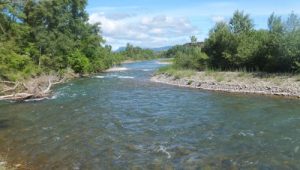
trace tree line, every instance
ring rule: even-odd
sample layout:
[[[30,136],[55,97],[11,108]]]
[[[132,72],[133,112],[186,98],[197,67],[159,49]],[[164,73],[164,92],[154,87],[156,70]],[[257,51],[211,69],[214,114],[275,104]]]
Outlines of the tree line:
[[[125,60],[147,60],[156,58],[160,57],[159,53],[154,51],[150,49],[144,49],[140,47],[134,46],[131,44],[127,43],[127,44],[124,50],[120,51],[118,54],[122,56]]]
[[[7,80],[16,80],[49,72],[63,72],[68,69],[72,69],[77,73],[88,73],[101,71],[122,60],[122,56],[112,53],[111,46],[105,45],[105,41],[100,33],[100,23],[92,24],[88,23],[88,15],[85,9],[87,4],[87,0],[38,0],[23,0],[19,1],[5,0],[0,0],[0,78]]]
[[[255,30],[253,21],[248,14],[241,11],[236,11],[233,15],[229,22],[219,22],[210,30],[209,37],[202,43],[195,42],[195,37],[191,38],[192,42],[187,45],[180,46],[176,46],[164,53],[164,56],[169,57],[174,57],[176,67],[202,70],[208,68],[222,70],[239,70],[273,72],[300,72],[300,18],[295,13],[291,13],[285,20],[281,17],[276,15],[273,13],[268,19],[268,29]]]

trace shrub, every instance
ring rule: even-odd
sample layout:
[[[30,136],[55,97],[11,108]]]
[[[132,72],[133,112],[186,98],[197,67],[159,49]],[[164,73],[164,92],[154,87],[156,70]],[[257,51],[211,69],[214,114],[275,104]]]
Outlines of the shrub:
[[[73,70],[77,73],[87,73],[91,71],[91,65],[89,59],[82,54],[79,50],[77,50],[69,56],[68,61],[69,64]]]
[[[207,67],[206,66],[208,60],[208,56],[204,53],[202,52],[200,47],[191,46],[187,46],[183,48],[177,48],[177,51],[174,52],[174,63],[175,67],[186,69],[203,70]]]

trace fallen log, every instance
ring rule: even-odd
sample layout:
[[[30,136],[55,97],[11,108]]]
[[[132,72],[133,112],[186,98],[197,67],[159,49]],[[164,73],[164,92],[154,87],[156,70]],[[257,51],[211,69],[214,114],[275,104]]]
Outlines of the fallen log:
[[[14,100],[18,101],[21,100],[25,100],[33,97],[34,96],[33,94],[25,93],[16,93],[16,94],[1,96],[0,95],[0,100]]]

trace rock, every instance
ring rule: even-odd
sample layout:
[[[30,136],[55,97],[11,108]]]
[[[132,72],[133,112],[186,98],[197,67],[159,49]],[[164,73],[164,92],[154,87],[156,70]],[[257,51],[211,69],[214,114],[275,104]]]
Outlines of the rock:
[[[16,164],[15,167],[18,168],[22,166],[22,164]]]
[[[207,76],[205,77],[198,77],[196,76],[192,78],[181,78],[164,74],[154,76],[151,80],[156,82],[175,85],[179,86],[197,88],[207,90],[222,91],[226,92],[241,93],[250,93],[264,95],[269,95],[288,96],[298,98],[300,98],[300,88],[294,85],[290,86],[282,86],[272,85],[272,82],[267,80],[258,80],[254,79],[250,81],[243,81],[239,82],[235,80],[229,84],[212,81],[212,77]],[[268,84],[268,86],[262,85],[263,84]],[[199,73],[200,76],[203,73],[199,72]],[[260,81],[257,84],[256,81]]]

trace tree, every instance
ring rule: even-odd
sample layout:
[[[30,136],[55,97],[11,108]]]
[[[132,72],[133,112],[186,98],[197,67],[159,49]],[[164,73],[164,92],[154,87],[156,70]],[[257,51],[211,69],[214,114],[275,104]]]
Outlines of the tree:
[[[243,11],[235,11],[235,12],[229,23],[231,31],[236,34],[238,34],[244,32],[248,32],[252,30],[253,30],[254,24],[253,26],[253,21],[251,20],[249,15],[244,13]]]
[[[300,71],[300,18],[292,12],[286,21],[283,21],[280,16],[276,16],[274,13],[269,16],[268,23],[268,30],[255,30],[252,21],[249,16],[237,10],[228,24],[223,22],[216,24],[214,28],[210,30],[209,37],[204,42],[203,52],[207,54],[208,58],[207,67],[225,70],[229,70],[244,69],[254,71],[279,72],[291,72]],[[194,62],[203,63],[201,59],[200,61],[195,60],[196,54],[180,46],[177,46],[167,52],[166,56],[175,57],[175,65],[176,65],[186,68],[195,68]]]
[[[237,39],[234,35],[230,30],[230,28],[227,24],[223,22],[220,22],[216,24],[214,28],[210,31],[209,38],[205,40],[204,45],[203,51],[209,56],[209,63],[210,67],[223,69],[227,69],[232,68],[234,64],[230,61],[233,61],[234,55],[236,54],[237,46],[238,44]]]
[[[277,33],[282,34],[284,30],[284,26],[282,22],[281,17],[277,16],[273,13],[272,13],[268,20],[268,25],[269,31],[273,33]]]
[[[200,47],[194,46],[189,46],[185,45],[187,46],[182,46],[175,48],[174,61],[174,63],[175,67],[179,68],[188,69],[200,70],[204,70],[207,64],[208,58],[208,56],[204,53],[202,52]]]
[[[293,11],[289,16],[286,22],[285,27],[285,31],[288,32],[295,32],[295,31],[300,29],[300,19]]]
[[[77,73],[86,73],[90,72],[91,67],[89,59],[85,56],[78,50],[74,50],[76,51],[70,55],[68,59],[68,61],[72,69]]]
[[[196,44],[197,42],[197,37],[193,35],[193,36],[190,37],[191,41],[192,44]]]
[[[292,12],[286,21],[285,26],[285,34],[282,43],[283,49],[285,56],[285,57],[288,62],[290,66],[290,70],[299,71],[300,69],[299,65],[300,61],[300,17],[298,16],[293,12]]]
[[[136,47],[129,43],[127,43],[125,50],[119,53],[126,59],[131,60],[139,60],[148,59],[157,58],[158,56],[159,55],[155,54],[153,50],[147,49],[143,49],[139,47]]]
[[[88,24],[88,15],[85,9],[88,0],[54,0],[48,1],[44,0],[40,1],[35,0],[17,1],[4,0],[0,2],[0,43],[14,47],[15,48],[0,49],[1,59],[0,67],[3,68],[7,65],[11,67],[16,64],[9,64],[5,61],[24,61],[18,58],[26,58],[26,63],[30,63],[33,67],[26,67],[26,70],[30,69],[35,70],[36,68],[45,72],[52,71],[60,71],[68,68],[72,68],[79,73],[101,71],[115,63],[120,61],[119,56],[112,54],[110,46],[104,47],[105,42],[100,33],[100,24]],[[34,71],[24,71],[24,67],[14,67],[14,69],[5,69],[11,71],[24,73],[25,72],[33,76]],[[10,79],[9,75],[13,75],[0,72],[0,77],[4,77]]]

